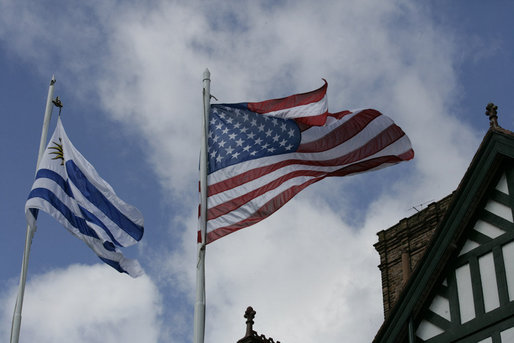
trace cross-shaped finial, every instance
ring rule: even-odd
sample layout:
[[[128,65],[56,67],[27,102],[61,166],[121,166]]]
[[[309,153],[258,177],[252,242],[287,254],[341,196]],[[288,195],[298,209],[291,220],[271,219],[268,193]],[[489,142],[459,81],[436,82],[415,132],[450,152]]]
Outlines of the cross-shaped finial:
[[[245,312],[244,317],[245,318],[247,319],[246,323],[247,325],[246,329],[246,333],[245,337],[249,337],[252,336],[253,332],[253,326],[254,322],[253,320],[255,317],[256,311],[254,311],[252,307],[249,306]]]
[[[486,108],[486,110],[485,114],[489,117],[490,123],[490,127],[495,128],[499,128],[497,120],[498,116],[497,115],[497,111],[498,107],[492,103],[489,103]]]

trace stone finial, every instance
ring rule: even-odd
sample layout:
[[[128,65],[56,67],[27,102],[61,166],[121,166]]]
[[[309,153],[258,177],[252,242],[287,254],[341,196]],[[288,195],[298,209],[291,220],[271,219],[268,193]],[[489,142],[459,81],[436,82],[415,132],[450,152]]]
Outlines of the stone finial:
[[[486,110],[485,114],[489,117],[490,123],[490,127],[493,128],[498,128],[499,126],[497,120],[498,116],[497,115],[497,111],[498,107],[492,103],[489,103],[486,108]]]
[[[253,319],[255,318],[256,310],[255,312],[251,306],[249,306],[246,310],[244,316],[247,320],[246,323],[246,332],[245,337],[249,337],[253,335],[253,326],[254,322]]]

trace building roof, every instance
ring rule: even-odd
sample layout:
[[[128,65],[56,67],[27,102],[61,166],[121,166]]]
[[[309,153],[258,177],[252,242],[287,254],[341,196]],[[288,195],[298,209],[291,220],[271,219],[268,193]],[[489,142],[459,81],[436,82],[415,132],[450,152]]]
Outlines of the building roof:
[[[499,127],[496,121],[496,109],[488,104],[488,114],[491,121],[491,125],[452,198],[447,211],[435,230],[429,246],[409,279],[375,338],[373,343],[395,343],[406,341],[409,334],[413,338],[413,321],[420,316],[422,309],[426,306],[433,289],[440,283],[449,260],[457,254],[463,243],[463,235],[466,229],[476,218],[477,209],[481,206],[486,193],[491,186],[497,183],[500,176],[499,172],[505,164],[514,162],[514,136],[512,132]]]

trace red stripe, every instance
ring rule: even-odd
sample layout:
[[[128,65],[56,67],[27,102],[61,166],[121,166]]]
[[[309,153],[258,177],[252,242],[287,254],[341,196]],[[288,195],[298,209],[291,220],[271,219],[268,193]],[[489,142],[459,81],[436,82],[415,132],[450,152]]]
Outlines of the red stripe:
[[[298,147],[297,152],[303,153],[304,152],[320,152],[329,150],[340,144],[341,144],[350,139],[359,133],[372,121],[381,115],[381,113],[375,110],[369,109],[359,113],[349,120],[328,133],[328,134],[318,139],[318,140],[303,144]]]
[[[215,229],[207,234],[207,243],[210,243],[226,235],[257,223],[275,212],[302,190],[308,186],[325,178],[331,176],[342,176],[365,171],[379,166],[385,163],[396,163],[414,158],[414,152],[411,148],[410,150],[397,156],[392,155],[380,157],[375,159],[365,161],[345,167],[319,178],[311,179],[300,185],[294,186],[279,194],[265,204],[251,216],[237,223],[228,226]]]
[[[304,124],[310,126],[323,126],[326,122],[328,114],[329,114],[327,110],[325,113],[319,115],[313,116],[309,116],[297,118],[295,118],[295,121],[300,124]]]
[[[364,172],[371,169],[375,168],[383,164],[388,163],[398,163],[404,161],[410,160],[414,157],[414,153],[412,149],[402,154],[398,155],[389,155],[376,158],[356,163],[349,166],[344,167],[336,171],[327,174],[327,177],[338,176],[346,176],[352,174]]]
[[[290,160],[302,165],[331,166],[335,166],[339,165],[343,166],[359,161],[380,151],[392,144],[404,135],[403,131],[393,123],[392,125],[371,140],[363,146],[343,156],[329,160],[323,161]],[[208,209],[208,221],[233,211],[257,197],[277,187],[284,182],[292,178],[300,176],[323,176],[328,172],[308,170],[295,170],[276,179],[254,190],[231,200]]]
[[[299,127],[301,132],[302,132],[308,129],[313,126],[320,126],[324,125],[328,116],[339,120],[340,119],[345,116],[354,113],[352,112],[347,110],[339,112],[335,113],[331,113],[327,112],[319,116],[300,118],[296,118],[294,119]],[[312,124],[309,118],[312,118]],[[319,117],[323,119],[315,119]]]
[[[310,161],[298,159],[285,160],[266,166],[253,169],[239,174],[233,177],[208,186],[208,192],[209,196],[214,195],[239,186],[243,184],[259,178],[267,174],[291,164],[326,166],[332,166],[346,164],[356,161],[370,155],[369,153],[365,155],[358,153],[368,146],[373,147],[373,144],[390,130],[394,131],[395,135],[404,135],[403,131],[394,124],[369,141],[365,146],[361,147],[346,155],[338,158],[324,161]]]
[[[344,111],[343,111],[335,113],[329,113],[329,117],[330,116],[336,119],[340,119],[345,116],[349,114],[353,113],[353,112],[346,110]]]
[[[248,102],[248,109],[254,112],[262,114],[275,111],[313,103],[320,101],[325,96],[327,88],[327,83],[324,79],[324,85],[318,89],[307,93],[297,94],[282,98],[278,99],[273,99],[261,102]]]

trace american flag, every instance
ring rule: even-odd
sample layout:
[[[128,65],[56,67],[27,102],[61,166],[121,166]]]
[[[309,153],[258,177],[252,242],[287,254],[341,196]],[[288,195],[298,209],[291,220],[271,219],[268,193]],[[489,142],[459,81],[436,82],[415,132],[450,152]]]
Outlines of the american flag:
[[[208,147],[207,206],[207,244],[228,234],[254,224],[272,214],[304,188],[328,176],[342,176],[381,168],[414,158],[414,154],[408,137],[391,119],[372,109],[345,111],[333,114],[326,110],[326,81],[324,86],[312,92],[256,103],[222,104],[211,105],[209,116]]]

